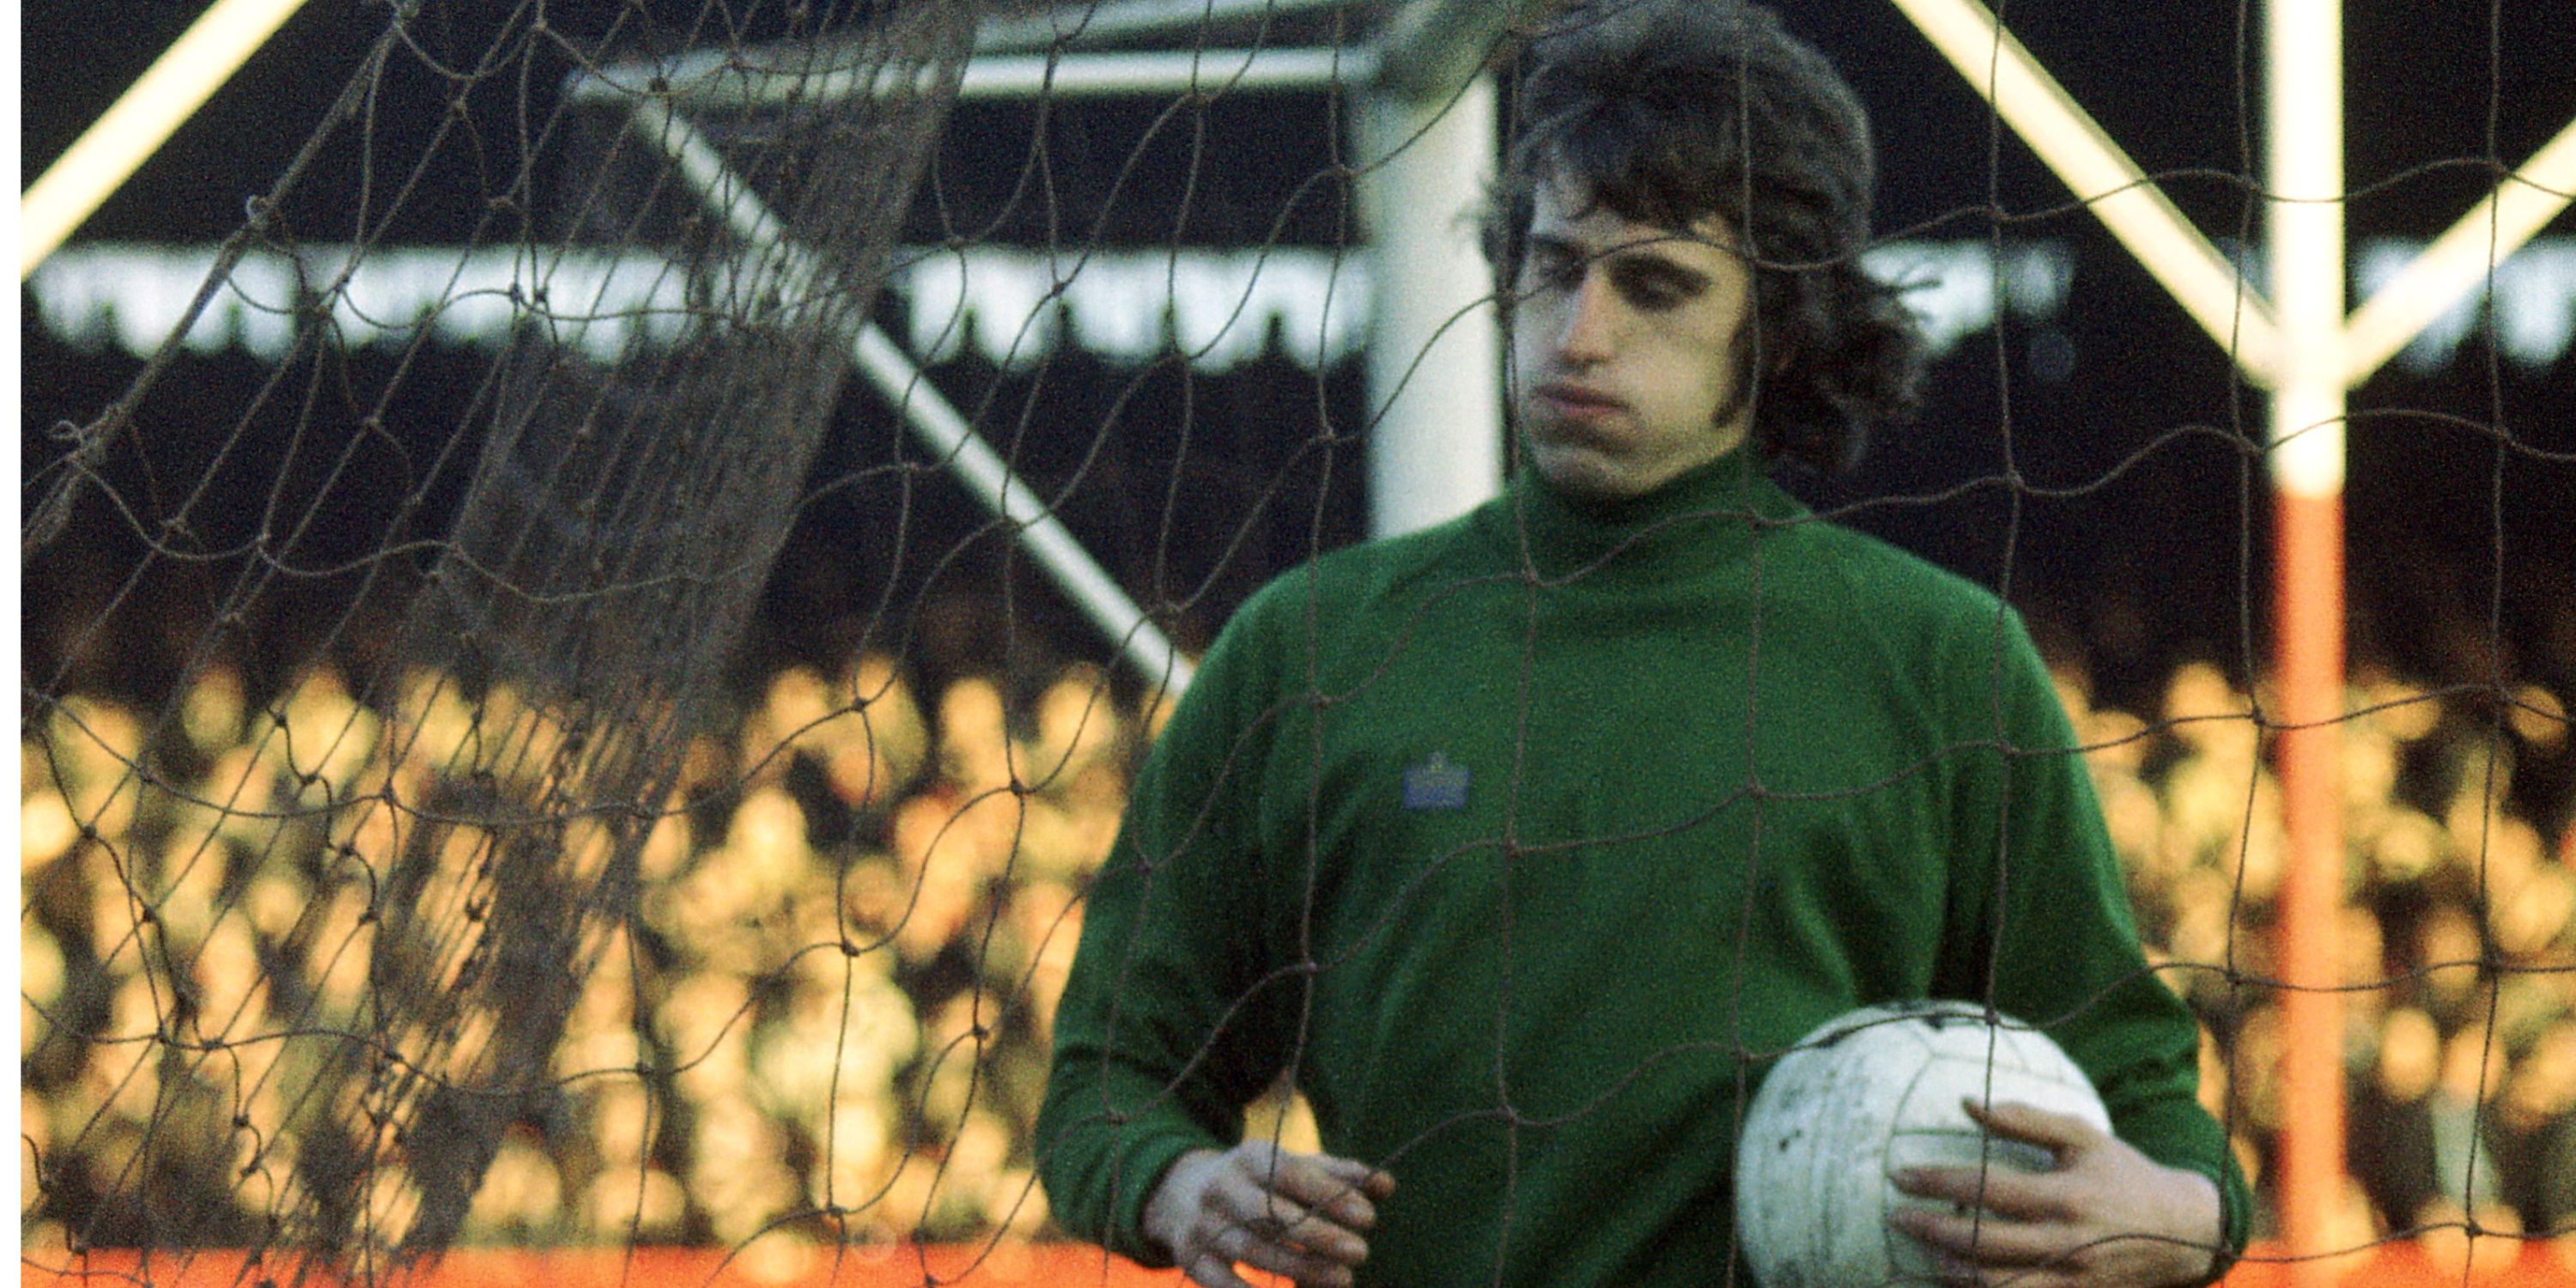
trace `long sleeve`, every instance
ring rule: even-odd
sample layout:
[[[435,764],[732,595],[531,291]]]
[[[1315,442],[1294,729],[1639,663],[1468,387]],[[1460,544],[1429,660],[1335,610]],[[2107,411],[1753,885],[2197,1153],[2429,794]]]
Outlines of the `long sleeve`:
[[[1281,1010],[1291,980],[1270,971],[1263,960],[1266,863],[1252,842],[1265,743],[1280,714],[1269,702],[1273,671],[1254,610],[1247,607],[1219,638],[1140,772],[1120,837],[1086,897],[1078,952],[1057,1015],[1053,1063],[1037,1129],[1038,1165],[1059,1225],[1149,1264],[1163,1256],[1140,1235],[1144,1204],[1173,1160],[1193,1148],[1228,1146],[1241,1136],[1242,1106],[1265,1086],[1279,1066]]]
[[[2046,1028],[2096,1082],[2119,1136],[2161,1164],[2206,1174],[2219,1186],[2230,1252],[2241,1251],[2248,1233],[2251,1199],[2222,1129],[2197,1102],[2199,1029],[2182,1000],[2151,973],[2143,957],[2113,848],[2071,727],[2017,617],[2006,612],[1996,630],[1976,632],[1961,669],[1985,679],[1964,685],[1963,728],[1983,727],[1985,741],[1960,795],[1958,856],[1963,870],[1962,956],[1954,959],[1964,996],[1991,997],[1997,1009]]]

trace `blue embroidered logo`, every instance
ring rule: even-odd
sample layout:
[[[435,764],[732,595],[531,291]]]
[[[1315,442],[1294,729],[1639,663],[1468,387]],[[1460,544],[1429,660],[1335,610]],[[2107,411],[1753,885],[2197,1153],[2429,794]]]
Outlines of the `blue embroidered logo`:
[[[1433,752],[1425,763],[1407,769],[1403,772],[1402,802],[1404,809],[1413,811],[1466,809],[1471,775],[1467,768],[1452,764],[1443,753]]]

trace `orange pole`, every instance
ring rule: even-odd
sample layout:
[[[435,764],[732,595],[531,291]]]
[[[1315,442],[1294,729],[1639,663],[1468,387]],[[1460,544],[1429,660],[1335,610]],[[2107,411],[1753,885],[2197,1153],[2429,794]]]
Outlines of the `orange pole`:
[[[2333,1283],[2350,1265],[2325,1258],[2344,1184],[2343,1008],[2335,940],[2344,881],[2339,751],[2344,661],[2344,544],[2341,494],[2300,495],[2286,491],[2276,494],[2276,659],[2281,729],[2275,745],[2289,851],[2279,897],[2276,959],[2286,988],[2282,1000],[2287,1041],[2281,1069],[2283,1114],[2278,1193],[2286,1243],[2302,1260],[2292,1277],[2300,1285]]]
[[[2342,1008],[2336,938],[2344,872],[2339,777],[2343,674],[2343,513],[2347,392],[2343,329],[2347,281],[2341,0],[2265,0],[2266,259],[2283,358],[2272,389],[2269,462],[2275,487],[2275,745],[2288,849],[2275,932],[2286,1043],[2279,1071],[2283,1116],[2277,1196],[2296,1288],[2326,1288],[2350,1269],[2367,1234],[2337,1240],[2335,1213],[2343,1200]]]

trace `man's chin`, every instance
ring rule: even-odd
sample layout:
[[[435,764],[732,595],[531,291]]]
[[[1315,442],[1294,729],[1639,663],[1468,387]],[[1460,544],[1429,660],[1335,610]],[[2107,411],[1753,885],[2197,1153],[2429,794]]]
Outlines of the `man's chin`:
[[[1632,464],[1591,448],[1560,446],[1536,447],[1531,458],[1537,473],[1559,492],[1586,500],[1606,501],[1628,499],[1652,490],[1660,480],[1648,478]]]

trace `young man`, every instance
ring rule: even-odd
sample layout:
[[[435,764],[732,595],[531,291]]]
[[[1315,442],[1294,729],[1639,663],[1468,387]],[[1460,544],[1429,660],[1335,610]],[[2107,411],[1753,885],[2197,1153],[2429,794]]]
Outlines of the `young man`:
[[[2247,1200],[2218,1127],[2195,1102],[2195,1024],[2145,968],[2074,738],[2016,618],[1989,594],[1869,539],[1817,521],[1763,475],[1772,460],[1839,464],[1861,420],[1905,410],[1919,366],[1911,322],[1860,269],[1873,167],[1860,108],[1830,68],[1764,11],[1718,0],[1602,0],[1540,37],[1488,242],[1508,291],[1521,470],[1504,496],[1449,526],[1325,556],[1269,585],[1227,626],[1140,776],[1123,836],[1090,894],[1039,1133],[1040,1165],[1059,1221],[1122,1252],[1227,1287],[1243,1262],[1310,1285],[1743,1283],[1730,1234],[1735,1126],[1768,1057],[1853,1006],[1929,996],[1972,998],[2046,1027],[2102,1088],[2117,1136],[2036,1111],[1998,1105],[1987,1128],[2053,1150],[2057,1169],[2023,1178],[1944,1172],[1895,1178],[1926,1202],[1895,1220],[1960,1276],[2056,1286],[2198,1283],[2243,1238]],[[1311,1101],[1328,1154],[1303,1156],[1242,1138],[1241,1107],[1286,1070]]]

